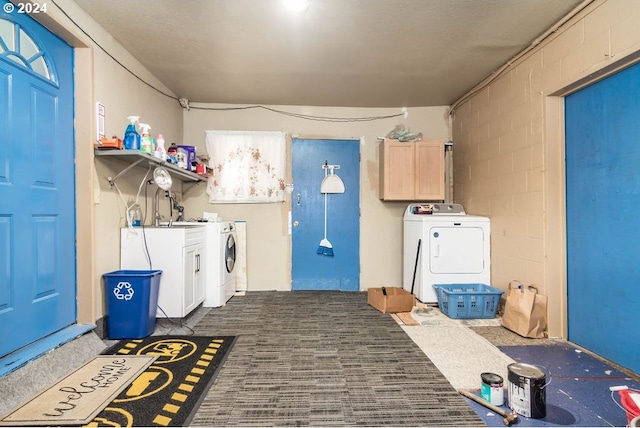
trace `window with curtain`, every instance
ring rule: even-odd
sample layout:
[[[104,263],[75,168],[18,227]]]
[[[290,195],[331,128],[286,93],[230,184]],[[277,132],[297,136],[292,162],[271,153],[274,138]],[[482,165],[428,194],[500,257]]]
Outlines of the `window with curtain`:
[[[219,131],[211,130],[206,132],[206,147],[210,158],[208,166],[212,169],[212,173],[208,180],[207,191],[210,203],[262,203],[283,202],[285,198],[286,148],[286,133],[278,132],[244,131]]]

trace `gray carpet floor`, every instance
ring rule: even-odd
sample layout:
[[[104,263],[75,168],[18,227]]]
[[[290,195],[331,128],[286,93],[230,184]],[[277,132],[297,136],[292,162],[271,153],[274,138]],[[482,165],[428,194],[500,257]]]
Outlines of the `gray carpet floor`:
[[[239,338],[190,424],[196,426],[486,426],[434,365],[391,316],[380,312],[366,303],[366,293],[328,292],[302,292],[254,292],[232,298],[226,306],[210,310],[192,327],[196,335],[235,335]]]

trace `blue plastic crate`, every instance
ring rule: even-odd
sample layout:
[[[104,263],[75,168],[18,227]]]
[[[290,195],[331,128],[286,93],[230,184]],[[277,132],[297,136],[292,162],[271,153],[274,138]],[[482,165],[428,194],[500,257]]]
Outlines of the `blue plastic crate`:
[[[494,318],[496,314],[500,300],[503,291],[494,287],[485,284],[473,283],[468,284],[460,283],[458,284],[435,284],[433,285],[438,297],[438,304],[441,311],[451,318],[458,319],[467,319]]]

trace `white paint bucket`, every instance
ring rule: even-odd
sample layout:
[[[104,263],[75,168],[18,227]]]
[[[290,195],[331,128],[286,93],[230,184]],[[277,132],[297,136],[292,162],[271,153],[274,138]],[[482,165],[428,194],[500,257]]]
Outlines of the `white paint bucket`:
[[[542,367],[534,365],[522,363],[513,363],[508,365],[508,394],[509,406],[517,413],[523,416],[537,419],[546,417],[546,374]]]
[[[502,406],[504,402],[503,378],[497,374],[486,372],[481,374],[481,397],[486,401],[497,406]]]

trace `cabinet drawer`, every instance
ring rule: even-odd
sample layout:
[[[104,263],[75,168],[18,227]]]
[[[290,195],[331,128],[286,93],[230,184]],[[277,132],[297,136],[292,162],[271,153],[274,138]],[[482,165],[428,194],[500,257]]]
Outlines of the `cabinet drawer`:
[[[205,236],[205,227],[195,226],[197,227],[190,227],[185,230],[185,246],[193,245],[204,242]]]

